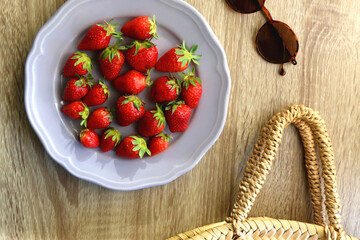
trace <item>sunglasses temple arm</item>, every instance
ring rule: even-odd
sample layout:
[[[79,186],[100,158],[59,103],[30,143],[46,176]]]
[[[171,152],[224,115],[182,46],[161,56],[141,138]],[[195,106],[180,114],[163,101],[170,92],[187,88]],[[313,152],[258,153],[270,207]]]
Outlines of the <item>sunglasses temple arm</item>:
[[[269,11],[268,12],[268,8],[267,10],[264,5],[261,7],[262,12],[265,14],[265,15],[269,22],[273,22],[273,19]]]

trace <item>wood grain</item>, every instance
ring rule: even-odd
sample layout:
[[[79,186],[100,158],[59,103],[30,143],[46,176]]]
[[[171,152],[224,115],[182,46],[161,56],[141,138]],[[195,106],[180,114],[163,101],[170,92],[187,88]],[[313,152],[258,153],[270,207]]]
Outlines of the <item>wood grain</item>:
[[[75,178],[52,160],[45,151],[27,119],[23,102],[25,61],[37,31],[65,1],[61,0],[13,0],[1,0],[0,5],[0,74],[2,81],[0,92],[0,128],[2,134],[0,160],[0,239],[163,239],[196,227],[224,220],[229,213],[237,184],[261,128],[273,114],[294,103],[303,104],[318,110],[326,121],[335,149],[339,179],[338,183],[343,206],[343,223],[346,233],[360,237],[360,165],[358,157],[360,153],[360,107],[360,62],[359,58],[360,42],[360,6],[357,1],[345,0],[309,0],[289,1],[285,0],[267,1],[266,5],[274,18],[285,22],[295,30],[300,42],[297,66],[286,65],[287,74],[285,78],[278,75],[279,66],[265,62],[257,53],[254,47],[254,40],[257,31],[266,20],[260,13],[248,15],[238,14],[227,7],[224,0],[186,0],[203,14],[224,47],[227,55],[232,78],[232,87],[227,121],[223,132],[218,141],[193,170],[165,186],[129,192],[115,192]],[[311,209],[306,181],[300,140],[295,128],[289,127],[286,132],[276,163],[251,213],[252,216],[266,216],[304,221],[311,221]]]

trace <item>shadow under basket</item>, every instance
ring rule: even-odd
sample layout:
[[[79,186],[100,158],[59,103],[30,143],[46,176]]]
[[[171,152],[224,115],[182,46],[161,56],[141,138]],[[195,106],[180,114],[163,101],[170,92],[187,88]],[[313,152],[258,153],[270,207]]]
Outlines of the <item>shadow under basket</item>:
[[[342,228],[341,219],[341,206],[336,181],[336,171],[334,161],[334,154],[331,141],[324,122],[319,113],[302,105],[295,105],[272,117],[262,131],[245,168],[244,174],[239,186],[239,192],[233,209],[226,221],[205,226],[180,234],[167,240],[197,240],[266,239],[305,240],[327,239],[332,240],[358,240],[356,238],[346,235]],[[281,220],[264,217],[248,218],[248,214],[269,173],[279,147],[284,130],[289,124],[294,124],[300,134],[303,143],[309,186],[313,208],[313,223],[305,223],[287,220]],[[317,158],[316,145],[320,156],[320,162]],[[320,166],[322,175],[320,177]]]

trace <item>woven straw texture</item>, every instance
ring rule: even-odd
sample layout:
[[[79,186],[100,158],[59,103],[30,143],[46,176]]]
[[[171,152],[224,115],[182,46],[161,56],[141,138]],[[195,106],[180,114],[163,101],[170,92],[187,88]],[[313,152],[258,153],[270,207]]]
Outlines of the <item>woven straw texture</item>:
[[[209,225],[195,229],[168,239],[169,240],[207,240],[256,239],[313,240],[317,239],[340,240],[356,240],[356,238],[346,235],[342,229],[341,220],[341,206],[336,183],[336,171],[334,161],[334,154],[330,138],[323,120],[318,113],[302,105],[295,105],[272,117],[262,131],[245,168],[244,174],[239,186],[239,192],[232,211],[226,221]],[[247,218],[257,195],[261,189],[271,168],[280,144],[284,129],[290,124],[294,124],[298,130],[303,143],[309,186],[313,208],[313,224],[294,221],[273,219],[264,217],[254,218]],[[317,155],[316,145],[318,149]]]

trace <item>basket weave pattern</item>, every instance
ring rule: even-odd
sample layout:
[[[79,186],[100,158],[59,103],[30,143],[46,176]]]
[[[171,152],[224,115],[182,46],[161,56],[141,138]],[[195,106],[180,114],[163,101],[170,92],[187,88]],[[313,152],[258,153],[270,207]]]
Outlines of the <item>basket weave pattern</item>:
[[[201,227],[168,239],[169,240],[203,240],[262,239],[308,240],[322,239],[335,240],[355,240],[357,239],[345,234],[341,224],[341,206],[336,181],[336,171],[334,161],[334,154],[331,141],[324,122],[318,113],[302,105],[295,105],[272,117],[262,131],[245,168],[244,174],[239,186],[239,192],[232,211],[226,221]],[[273,219],[264,217],[256,218],[247,218],[257,195],[262,187],[270,170],[280,145],[284,129],[290,124],[294,124],[299,132],[303,143],[309,186],[313,208],[313,224],[294,221]],[[320,156],[320,162],[317,158],[316,145]],[[321,191],[324,187],[324,197]],[[320,177],[320,168],[322,173]],[[326,212],[328,223],[326,221]]]

